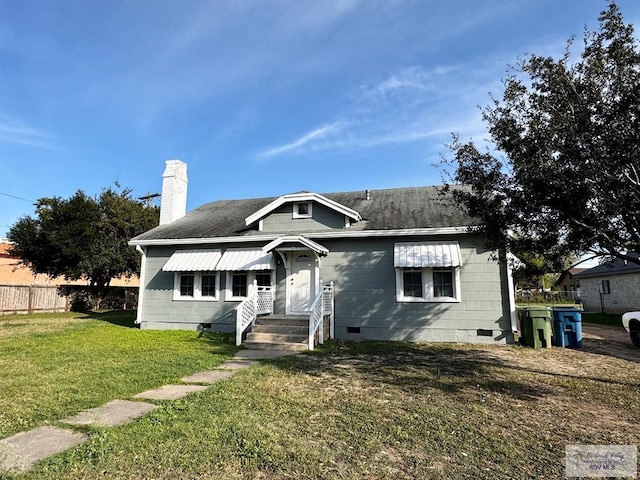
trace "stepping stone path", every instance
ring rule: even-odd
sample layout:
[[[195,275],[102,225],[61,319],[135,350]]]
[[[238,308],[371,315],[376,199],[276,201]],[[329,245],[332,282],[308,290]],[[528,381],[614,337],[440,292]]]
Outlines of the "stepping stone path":
[[[239,370],[248,368],[256,364],[258,362],[246,360],[230,360],[223,363],[220,368],[226,370]]]
[[[155,389],[150,390],[134,395],[133,398],[139,398],[157,400],[173,400],[182,398],[191,393],[202,391],[207,389],[207,386],[197,385],[165,385],[165,386]]]
[[[239,352],[235,355],[235,359],[254,360],[271,359],[280,357],[285,356],[295,355],[299,353],[298,351],[265,350],[251,350],[247,349]]]
[[[214,371],[203,372],[192,375],[187,377],[183,377],[181,380],[188,383],[204,383],[211,384],[216,382],[230,377],[234,375],[236,371],[228,370],[212,370]],[[194,387],[190,386],[192,388]]]
[[[88,436],[73,430],[44,426],[26,432],[22,432],[8,438],[0,439],[0,471],[26,472],[40,460],[72,448],[88,440]],[[235,359],[222,363],[218,369],[199,373],[182,378],[184,385],[166,385],[157,389],[149,390],[132,396],[136,398],[158,400],[175,400],[192,393],[206,390],[213,383],[233,376],[237,371],[248,368],[256,364],[258,360],[297,354],[299,352],[256,350],[244,350],[236,354]],[[159,407],[147,402],[124,400],[113,400],[100,407],[86,410],[60,421],[72,425],[88,425],[104,427],[117,426],[139,417]]]
[[[66,419],[62,420],[62,422],[75,425],[114,426],[122,424],[139,417],[157,408],[157,405],[143,402],[138,402],[122,400],[114,400],[100,407],[86,410]]]
[[[55,454],[60,453],[81,443],[89,438],[85,435],[74,431],[45,426],[26,432],[22,432],[0,441],[0,470],[24,472],[31,468],[38,461]]]

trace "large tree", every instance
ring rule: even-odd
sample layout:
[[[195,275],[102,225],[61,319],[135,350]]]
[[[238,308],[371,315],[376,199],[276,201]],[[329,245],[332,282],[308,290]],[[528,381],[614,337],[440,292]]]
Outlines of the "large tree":
[[[638,263],[638,257],[627,253],[640,250],[640,54],[632,25],[625,24],[617,5],[612,1],[599,17],[599,31],[584,30],[584,40],[579,58],[574,58],[573,52],[579,48],[570,39],[563,56],[558,59],[531,54],[522,59],[509,72],[504,82],[504,94],[482,111],[492,142],[491,148],[478,149],[473,142],[463,143],[454,135],[451,184],[465,185],[469,188],[450,188],[457,202],[480,221],[476,230],[486,234],[490,248],[506,248],[515,253],[526,252],[542,256],[552,269],[555,260],[570,254],[590,252],[595,257],[615,257]]]
[[[157,208],[147,206],[131,197],[131,191],[127,189],[119,191],[109,188],[96,197],[90,197],[80,190],[67,200],[57,197],[39,199],[36,203],[36,217],[26,216],[17,221],[9,230],[8,237],[14,243],[11,253],[17,256],[36,273],[43,273],[53,277],[62,276],[69,280],[85,279],[92,287],[107,287],[113,278],[131,275],[139,271],[139,258],[134,249],[127,244],[128,240],[158,224],[159,213]]]

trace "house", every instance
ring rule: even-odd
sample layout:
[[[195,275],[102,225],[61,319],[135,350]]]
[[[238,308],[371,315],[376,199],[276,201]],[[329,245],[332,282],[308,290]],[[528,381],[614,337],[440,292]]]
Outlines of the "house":
[[[579,300],[580,296],[580,282],[576,275],[585,271],[589,268],[573,266],[562,272],[555,283],[555,287],[563,300],[574,302]]]
[[[0,239],[0,314],[13,313],[28,313],[35,312],[64,311],[69,310],[71,299],[67,297],[69,293],[87,286],[87,282],[82,280],[70,281],[61,276],[52,278],[45,274],[35,273],[18,258],[10,253],[12,243],[7,239]],[[110,292],[111,304],[135,305],[136,294],[139,288],[137,275],[130,278],[122,277],[112,279]],[[60,287],[65,287],[66,292],[61,292]],[[117,301],[121,298],[122,302]]]
[[[21,259],[9,253],[12,244],[8,239],[0,238],[0,284],[21,285],[56,286],[87,286],[88,282],[84,280],[68,280],[63,277],[58,277],[52,278],[45,274],[34,273],[29,267],[22,263]],[[135,274],[130,277],[119,277],[111,279],[110,286],[115,287],[138,288],[139,284],[138,278]]]
[[[137,321],[143,329],[209,329],[236,332],[238,342],[255,343],[244,340],[243,331],[247,338],[261,336],[268,317],[258,317],[262,312],[285,324],[287,318],[298,320],[296,333],[309,339],[309,348],[324,338],[485,343],[512,343],[515,326],[513,289],[509,267],[485,249],[483,238],[467,230],[472,220],[450,203],[435,186],[322,194],[304,191],[275,197],[214,201],[186,214],[187,177],[186,164],[178,160],[167,161],[163,179],[160,225],[130,241],[142,254],[141,282]]]
[[[0,238],[0,285],[58,285],[45,274],[35,274],[26,266],[21,263],[20,259],[14,256],[9,253],[12,244],[8,239]]]
[[[610,262],[588,269],[575,275],[575,279],[580,282],[580,297],[585,311],[590,312],[621,313],[640,310],[640,265],[620,259],[616,259]],[[639,258],[640,254],[630,254]]]

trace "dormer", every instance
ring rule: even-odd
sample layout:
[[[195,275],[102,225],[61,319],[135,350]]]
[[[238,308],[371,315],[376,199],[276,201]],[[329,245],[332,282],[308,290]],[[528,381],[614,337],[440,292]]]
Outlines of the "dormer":
[[[310,231],[343,228],[348,228],[351,224],[362,220],[361,215],[356,211],[317,193],[309,192],[294,193],[281,196],[245,219],[246,226],[256,225],[258,231],[271,232],[289,232]]]

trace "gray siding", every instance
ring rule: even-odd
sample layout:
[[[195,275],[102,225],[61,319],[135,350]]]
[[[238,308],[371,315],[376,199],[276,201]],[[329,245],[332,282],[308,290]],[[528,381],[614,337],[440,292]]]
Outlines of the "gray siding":
[[[335,338],[423,341],[444,341],[481,343],[512,342],[507,292],[503,296],[500,264],[490,260],[490,254],[480,247],[481,243],[468,236],[456,238],[404,238],[370,239],[357,242],[357,251],[353,251],[354,242],[344,240],[322,242],[331,252],[322,260],[321,277],[326,282],[335,281]],[[393,243],[404,241],[440,241],[457,239],[460,243],[463,265],[461,269],[461,303],[405,303],[396,301],[396,283],[393,261]],[[360,333],[347,333],[347,327],[359,327]],[[491,336],[478,336],[478,330],[491,331]]]
[[[325,206],[314,202],[312,208],[312,218],[293,218],[293,204],[289,203],[282,206],[263,219],[263,232],[267,233],[272,232],[287,232],[296,233],[302,231],[306,232],[323,230],[340,228],[344,228],[345,220],[344,216]]]
[[[220,277],[220,292],[217,301],[185,300],[173,300],[174,280],[174,272],[163,272],[162,268],[176,248],[170,247],[149,247],[147,253],[145,288],[142,309],[142,321],[141,328],[150,329],[187,329],[192,330],[201,329],[204,324],[211,324],[213,329],[220,331],[235,331],[235,309],[240,301],[225,301],[225,272],[217,272]],[[203,245],[197,248],[206,248],[223,249],[229,246],[213,245],[209,246]],[[250,247],[258,245],[247,244],[242,247]],[[193,247],[180,247],[188,250]]]
[[[508,297],[504,267],[490,259],[490,253],[484,250],[479,239],[470,235],[459,235],[454,237],[411,237],[322,240],[322,244],[329,248],[329,254],[321,259],[320,277],[326,283],[333,281],[335,288],[335,337],[346,339],[370,339],[416,341],[441,341],[483,343],[511,343],[513,339],[510,324]],[[456,240],[460,243],[463,264],[461,271],[461,303],[405,303],[396,301],[396,280],[393,262],[393,247],[396,242],[409,241],[441,241]],[[239,302],[224,302],[224,275],[222,275],[220,300],[216,302],[173,301],[173,273],[162,272],[162,267],[173,252],[173,248],[148,247],[146,289],[143,307],[143,328],[173,328],[196,329],[202,324],[212,324],[213,329],[232,332],[235,327],[235,308]],[[282,265],[278,265],[276,273],[276,311],[284,312],[285,296],[285,273]],[[360,333],[347,333],[347,327],[360,328]],[[211,248],[227,248],[227,245],[217,245]],[[478,335],[480,329],[490,336]]]

